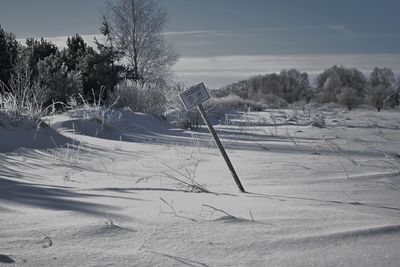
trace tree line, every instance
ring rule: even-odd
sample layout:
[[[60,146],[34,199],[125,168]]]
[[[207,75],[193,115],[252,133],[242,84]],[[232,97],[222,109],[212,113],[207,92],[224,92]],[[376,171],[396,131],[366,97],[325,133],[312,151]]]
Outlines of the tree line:
[[[244,99],[249,99],[275,105],[282,106],[296,102],[307,102],[326,103],[338,103],[346,107],[350,110],[362,104],[368,104],[372,105],[379,111],[384,107],[392,107],[399,105],[400,97],[400,77],[396,78],[392,70],[388,68],[374,68],[368,78],[356,68],[348,68],[336,65],[325,70],[316,77],[315,85],[311,86],[307,72],[301,72],[295,69],[283,70],[279,73],[274,73],[256,76],[225,86],[214,94],[219,97],[231,94],[237,95]]]
[[[99,30],[103,37],[94,40],[95,47],[90,47],[78,33],[67,38],[65,48],[61,49],[43,38],[38,39],[30,38],[26,39],[25,44],[20,44],[17,40],[15,34],[8,32],[0,26],[0,94],[11,94],[22,104],[27,101],[36,101],[45,106],[54,103],[65,103],[72,97],[92,103],[100,99],[105,101],[112,96],[118,84],[124,84],[126,88],[134,84],[142,88],[167,86],[170,81],[171,67],[177,61],[178,56],[164,39],[162,33],[166,20],[166,13],[164,9],[157,1],[149,0],[117,0],[108,3],[107,15],[103,17]]]

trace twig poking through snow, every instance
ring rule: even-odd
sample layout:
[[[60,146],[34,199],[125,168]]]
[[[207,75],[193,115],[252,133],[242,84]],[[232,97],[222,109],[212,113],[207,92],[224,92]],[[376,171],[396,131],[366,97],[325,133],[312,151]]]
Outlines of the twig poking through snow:
[[[177,214],[172,204],[168,203],[166,200],[161,197],[159,197],[161,201],[165,203],[173,212],[176,217],[177,215]]]
[[[252,214],[250,210],[249,209],[250,218],[251,216],[251,221],[254,222],[254,219]]]
[[[118,229],[125,230],[133,232],[135,232],[138,230],[135,230],[125,227],[120,226],[114,223],[114,221],[111,217],[110,213],[108,212],[106,212],[106,216],[107,216],[105,223],[108,226],[113,229]]]
[[[226,215],[231,218],[236,219],[238,218],[222,210],[209,205],[203,204],[202,205],[202,206],[210,208],[214,210],[222,213]]]
[[[160,172],[170,178],[183,184],[188,186],[190,188],[195,191],[207,193],[211,193],[210,191],[203,186],[192,179],[190,178],[193,178],[183,173],[169,165],[161,161],[161,165],[162,164],[168,168],[181,176],[182,176],[182,178],[178,178],[172,175],[165,172]]]
[[[331,152],[332,151],[332,147],[337,149],[340,152],[350,161],[355,165],[358,165],[358,163],[347,153],[342,149],[341,149],[339,145],[330,140],[326,139],[325,136],[322,136],[323,141],[331,148]]]
[[[155,234],[156,230],[156,226],[154,224],[153,230],[145,239],[143,236],[140,232],[139,230],[138,232],[143,240],[143,242],[139,247],[137,250],[139,251],[146,247],[146,244],[151,237]]]
[[[166,200],[161,197],[159,197],[161,201],[165,203],[172,211],[176,217],[181,218],[187,219],[193,221],[197,221],[194,219],[183,216],[177,214],[173,206],[173,204],[168,203]]]

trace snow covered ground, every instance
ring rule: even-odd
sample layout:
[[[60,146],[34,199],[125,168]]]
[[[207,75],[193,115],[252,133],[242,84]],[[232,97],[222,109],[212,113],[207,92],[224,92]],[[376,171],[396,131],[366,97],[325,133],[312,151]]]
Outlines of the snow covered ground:
[[[180,130],[154,116],[123,111],[113,113],[104,121],[95,118],[80,116],[79,111],[47,118],[48,127],[37,129],[24,122],[0,124],[0,265],[35,266],[287,266],[400,266],[400,126],[399,111],[356,110],[349,113],[336,109],[300,110],[272,110],[232,115],[226,118],[227,123],[215,126],[247,193],[239,192],[223,160],[205,128],[195,132]]]

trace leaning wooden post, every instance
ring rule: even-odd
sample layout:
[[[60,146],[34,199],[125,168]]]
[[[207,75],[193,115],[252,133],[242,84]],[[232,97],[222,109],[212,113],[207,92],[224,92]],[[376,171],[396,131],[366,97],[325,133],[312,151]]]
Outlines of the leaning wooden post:
[[[215,141],[232,175],[238,187],[241,192],[245,192],[245,191],[237,174],[225,150],[216,132],[215,131],[213,126],[209,120],[201,103],[198,106],[198,110],[199,110],[203,119],[207,126]]]
[[[189,110],[197,106],[200,113],[202,117],[214,139],[233,177],[238,187],[241,192],[245,192],[245,191],[235,170],[229,158],[212,125],[209,120],[207,115],[201,103],[209,99],[210,97],[203,83],[201,83],[192,87],[180,94],[183,103],[186,109]]]

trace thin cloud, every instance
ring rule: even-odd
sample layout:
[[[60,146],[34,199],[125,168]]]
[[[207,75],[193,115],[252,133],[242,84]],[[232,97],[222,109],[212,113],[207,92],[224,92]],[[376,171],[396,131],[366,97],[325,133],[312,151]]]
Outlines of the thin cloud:
[[[174,36],[189,35],[206,34],[217,33],[221,31],[212,31],[200,30],[196,30],[194,31],[178,31],[164,32],[163,35],[170,36]]]
[[[234,36],[240,34],[240,32],[236,31],[222,31],[224,30],[218,31],[213,30],[208,31],[204,30],[198,30],[194,31],[184,31],[168,32],[164,32],[163,35],[167,37],[173,38],[177,38],[181,37],[185,38],[202,37],[225,37]]]
[[[178,31],[164,32],[163,35],[168,36],[174,37],[185,36],[191,37],[192,36],[225,36],[242,35],[242,34],[251,32],[255,33],[259,32],[278,31],[286,31],[302,29],[312,29],[321,26],[302,26],[300,27],[276,27],[256,28],[244,29],[235,31],[229,30],[205,30],[183,31]]]
[[[346,35],[344,36],[355,37],[359,35],[353,31],[349,28],[344,25],[327,25],[327,28],[341,34]]]

